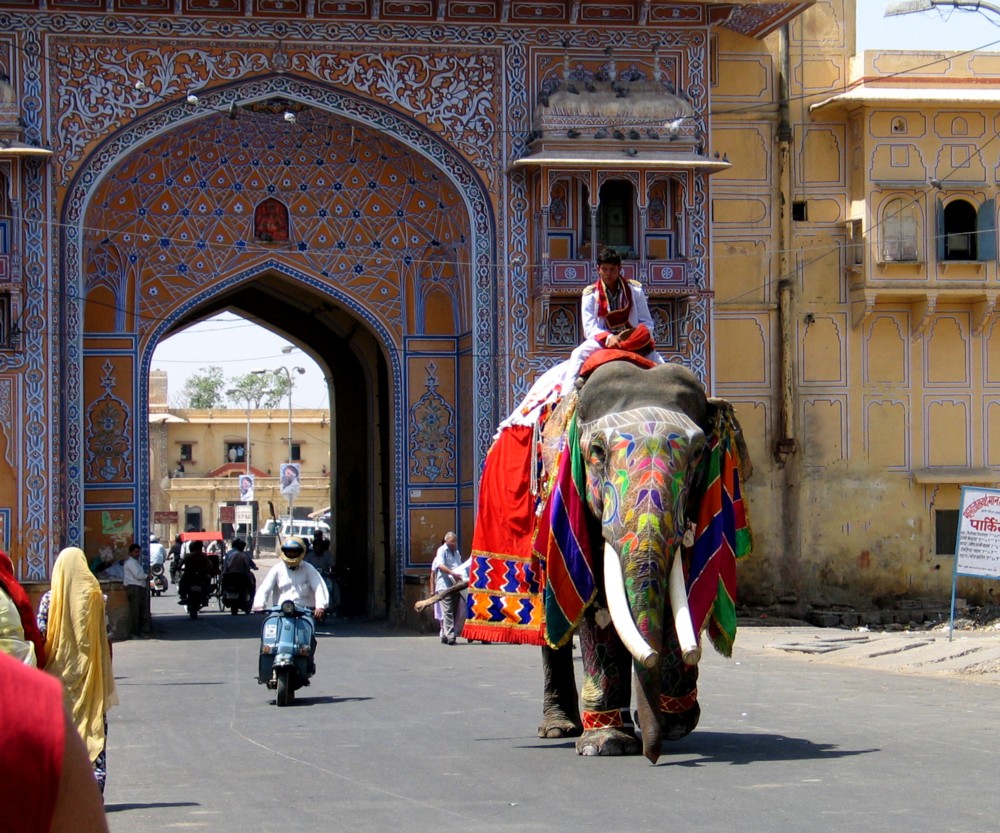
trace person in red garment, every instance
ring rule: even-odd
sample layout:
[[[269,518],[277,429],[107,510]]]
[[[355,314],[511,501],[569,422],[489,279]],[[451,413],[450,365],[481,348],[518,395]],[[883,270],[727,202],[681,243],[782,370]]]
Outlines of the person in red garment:
[[[60,684],[56,678],[0,654],[0,774],[0,796],[6,809],[3,829],[8,833],[108,833],[101,795],[85,747],[65,708]]]

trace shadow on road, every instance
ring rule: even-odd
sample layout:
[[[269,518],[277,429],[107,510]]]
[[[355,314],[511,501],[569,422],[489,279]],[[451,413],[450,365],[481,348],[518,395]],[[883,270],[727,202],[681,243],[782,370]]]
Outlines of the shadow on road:
[[[284,708],[306,707],[307,706],[327,704],[337,704],[349,702],[363,702],[376,699],[372,697],[342,697],[330,696],[302,697],[297,693],[292,703]],[[269,702],[274,705],[275,700],[271,699]]]
[[[737,765],[745,765],[761,761],[824,760],[868,754],[882,751],[876,748],[854,750],[838,748],[835,744],[818,743],[805,739],[772,734],[716,732],[696,732],[681,741],[664,744],[662,764],[691,767],[722,763]],[[701,757],[671,763],[668,756],[677,754],[696,755]]]
[[[111,804],[105,805],[105,812],[110,813],[141,809],[149,809],[179,807],[186,807],[201,806],[196,802],[156,802],[152,803],[129,803]]]
[[[820,744],[805,739],[769,734],[747,734],[720,732],[696,732],[684,739],[676,742],[664,742],[659,765],[680,766],[692,768],[716,764],[744,765],[765,761],[827,760],[873,753],[882,751],[876,748],[856,750],[839,749],[834,744]],[[575,738],[559,742],[545,740],[518,746],[523,749],[554,749],[562,751],[575,749]],[[671,757],[684,756],[682,761]]]

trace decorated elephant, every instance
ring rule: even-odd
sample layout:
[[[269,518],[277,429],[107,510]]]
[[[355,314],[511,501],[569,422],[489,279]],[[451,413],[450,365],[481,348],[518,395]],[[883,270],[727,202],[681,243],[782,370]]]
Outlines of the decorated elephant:
[[[703,630],[721,653],[729,656],[735,636],[735,564],[751,550],[741,487],[750,466],[738,424],[728,402],[707,399],[703,386],[689,370],[674,363],[643,369],[623,360],[600,366],[538,426],[503,430],[489,453],[482,477],[470,575],[469,616],[464,633],[469,638],[543,645],[544,689],[542,737],[580,736],[575,746],[582,755],[642,754],[655,762],[663,739],[677,739],[691,732],[698,722],[697,667]],[[585,675],[579,711],[570,643],[578,633]],[[632,726],[630,668],[634,666],[638,727]]]

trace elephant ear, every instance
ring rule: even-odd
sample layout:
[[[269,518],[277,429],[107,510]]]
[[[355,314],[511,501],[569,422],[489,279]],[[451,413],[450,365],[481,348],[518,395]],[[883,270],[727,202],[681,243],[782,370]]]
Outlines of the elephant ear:
[[[743,481],[749,480],[753,473],[753,467],[742,428],[735,414],[735,410],[732,404],[727,400],[719,398],[708,398],[709,408],[710,431],[715,432],[723,430],[731,432],[735,450],[739,458],[740,476]]]
[[[743,472],[750,465],[741,433],[731,405],[723,400],[712,400],[706,447],[693,479],[689,501],[689,511],[695,522],[694,544],[688,549],[688,599],[696,634],[706,628],[713,644],[720,653],[729,657],[736,634],[736,561],[750,556],[752,549],[752,538],[743,495]]]
[[[550,647],[557,649],[568,643],[588,608],[598,594],[595,563],[601,540],[600,529],[594,529],[594,519],[586,504],[586,467],[580,444],[578,424],[575,413],[568,422],[565,442],[547,500],[539,518],[534,548],[544,565],[543,599],[545,614],[545,638]]]

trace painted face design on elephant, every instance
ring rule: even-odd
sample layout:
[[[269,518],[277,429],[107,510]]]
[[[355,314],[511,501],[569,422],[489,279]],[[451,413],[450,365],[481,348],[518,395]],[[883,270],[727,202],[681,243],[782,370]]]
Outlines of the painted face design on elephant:
[[[674,526],[665,533],[672,536],[683,533],[683,518],[678,516],[686,494],[689,476],[694,470],[705,444],[704,431],[682,412],[649,406],[605,416],[580,426],[581,445],[592,476],[588,480],[590,491],[588,498],[593,512],[602,519],[602,526],[637,528],[636,520],[644,515],[662,519],[656,525]]]
[[[603,540],[618,554],[636,625],[655,650],[659,650],[662,632],[661,607],[651,602],[663,597],[671,554],[683,536],[687,521],[685,511],[690,476],[695,470],[705,444],[705,435],[701,428],[682,412],[649,406],[604,416],[580,426],[581,445],[588,467],[588,502],[593,513],[602,519]]]

